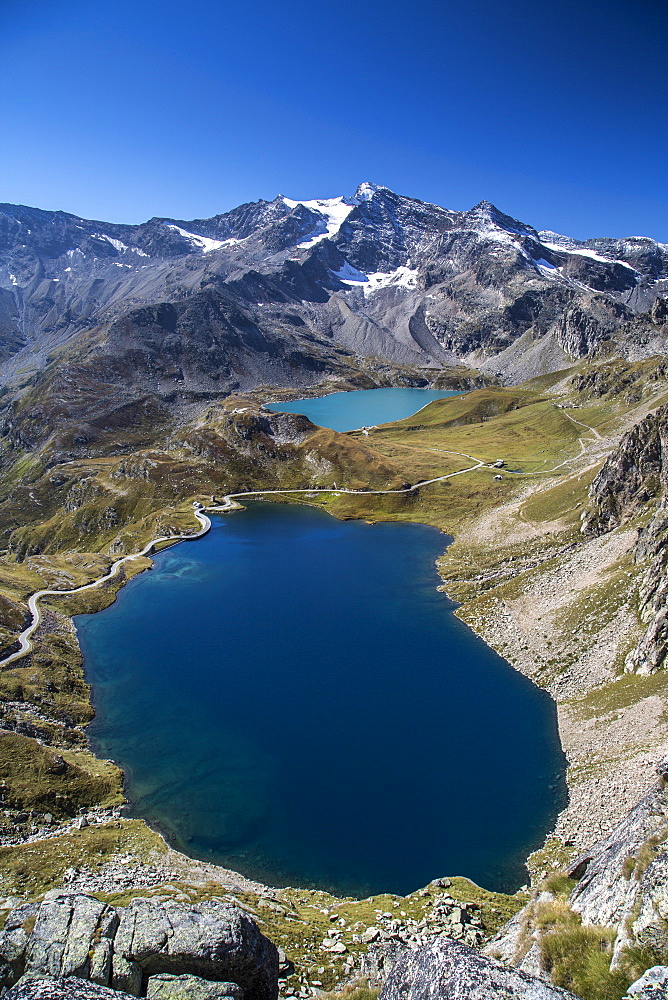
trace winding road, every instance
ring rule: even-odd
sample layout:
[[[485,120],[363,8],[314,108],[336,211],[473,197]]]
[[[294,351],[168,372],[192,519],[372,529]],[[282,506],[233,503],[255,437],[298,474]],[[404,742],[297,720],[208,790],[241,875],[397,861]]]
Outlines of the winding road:
[[[185,534],[157,537],[148,542],[140,552],[124,556],[115,561],[107,573],[93,582],[72,589],[58,590],[45,589],[33,593],[28,600],[28,608],[32,616],[31,622],[18,636],[20,647],[17,651],[0,661],[1,668],[23,657],[32,650],[33,645],[31,637],[40,624],[41,614],[38,602],[44,596],[71,595],[93,588],[111,579],[116,575],[123,564],[130,560],[145,556],[152,552],[155,546],[162,542],[173,542],[183,540],[193,540],[201,537],[211,529],[211,520],[199,508],[195,510],[195,515],[202,525],[201,530],[193,534]]]
[[[122,557],[115,561],[107,573],[93,582],[74,588],[61,590],[43,589],[32,594],[28,600],[28,608],[32,616],[31,623],[18,635],[19,649],[0,661],[0,668],[5,667],[27,655],[33,648],[32,636],[40,624],[41,612],[38,603],[42,597],[73,595],[98,586],[116,576],[121,566],[130,560],[149,555],[157,544],[199,539],[211,529],[211,522],[203,510],[219,513],[241,508],[241,504],[235,502],[242,497],[255,497],[284,494],[303,494],[326,493],[362,495],[375,495],[407,493],[426,485],[446,480],[475,470],[483,466],[484,462],[471,456],[456,452],[446,452],[470,460],[476,464],[462,470],[419,482],[411,486],[398,489],[378,490],[355,490],[343,488],[315,488],[247,491],[227,494],[223,499],[223,504],[204,508],[195,502],[195,515],[202,526],[200,530],[193,534],[179,534],[157,537],[148,542],[141,551]]]
[[[61,590],[43,589],[32,594],[28,600],[28,608],[32,617],[30,624],[18,635],[19,649],[0,661],[0,668],[8,666],[27,655],[33,648],[32,637],[40,623],[41,613],[38,601],[44,597],[77,594],[100,585],[116,576],[122,565],[131,560],[151,554],[157,544],[199,539],[211,529],[211,521],[204,511],[220,513],[240,508],[239,498],[261,497],[265,496],[327,493],[357,495],[383,495],[409,493],[427,485],[447,480],[477,470],[487,463],[468,454],[440,449],[426,449],[432,451],[457,456],[472,461],[473,465],[458,471],[418,482],[411,486],[396,489],[376,490],[357,490],[337,487],[329,488],[318,488],[255,490],[226,494],[222,504],[203,507],[196,502],[194,512],[202,527],[197,533],[160,536],[148,542],[139,552],[124,556],[115,561],[107,573],[93,582],[69,589]],[[549,470],[527,473],[513,473],[514,476],[533,476],[550,474],[571,461],[571,457]],[[593,428],[566,414],[569,419],[585,427],[600,439],[601,435]],[[581,456],[585,450],[584,443],[579,439],[581,447]]]

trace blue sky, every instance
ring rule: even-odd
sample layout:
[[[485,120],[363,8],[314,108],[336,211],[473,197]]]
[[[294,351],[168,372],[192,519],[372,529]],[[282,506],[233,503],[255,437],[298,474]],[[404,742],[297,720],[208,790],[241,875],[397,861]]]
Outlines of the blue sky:
[[[0,199],[112,221],[137,223],[153,215],[190,219],[222,212],[242,202],[282,194],[301,199],[351,193],[362,179],[382,183],[399,192],[456,209],[469,208],[484,197],[523,221],[583,238],[595,235],[649,235],[668,243],[668,200],[666,196],[668,4],[646,0],[561,0],[557,2],[390,0],[241,0],[68,0],[0,0],[0,88],[4,98],[0,132]]]

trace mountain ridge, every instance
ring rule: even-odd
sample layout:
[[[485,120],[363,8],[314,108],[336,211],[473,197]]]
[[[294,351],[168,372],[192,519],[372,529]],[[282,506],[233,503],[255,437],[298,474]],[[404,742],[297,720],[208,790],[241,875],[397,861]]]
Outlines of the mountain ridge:
[[[111,326],[118,318],[146,305],[181,302],[210,287],[237,301],[242,326],[254,325],[270,336],[288,330],[294,335],[322,338],[357,356],[434,369],[463,363],[514,383],[603,349],[612,342],[617,353],[636,357],[643,349],[637,338],[625,336],[622,328],[640,318],[668,288],[668,246],[645,238],[597,238],[585,241],[538,230],[507,215],[486,200],[462,213],[396,194],[386,187],[363,182],[352,197],[298,201],[279,195],[272,201],[251,202],[205,220],[154,218],[136,226],[104,222],[22,206],[0,205],[0,353],[10,383],[18,369],[37,371],[44,367],[50,351],[69,343],[76,335]],[[270,302],[275,313],[261,314]]]

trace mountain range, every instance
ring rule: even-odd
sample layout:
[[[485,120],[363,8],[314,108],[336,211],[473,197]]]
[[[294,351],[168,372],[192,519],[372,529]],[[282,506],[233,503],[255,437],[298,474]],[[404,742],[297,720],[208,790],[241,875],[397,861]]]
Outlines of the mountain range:
[[[365,359],[421,369],[428,381],[441,369],[463,364],[511,384],[540,373],[561,369],[586,354],[614,353],[635,360],[664,349],[668,333],[663,295],[668,289],[668,246],[644,237],[577,240],[551,232],[539,232],[484,201],[462,213],[399,195],[380,185],[362,183],[352,197],[299,201],[283,197],[246,204],[210,219],[182,220],[155,218],[136,226],[86,220],[66,213],[0,204],[0,356],[6,385],[21,386],[58,356],[60,368],[75,358],[93,379],[132,382],[137,393],[190,400],[268,384],[306,387],[330,370],[343,370]]]

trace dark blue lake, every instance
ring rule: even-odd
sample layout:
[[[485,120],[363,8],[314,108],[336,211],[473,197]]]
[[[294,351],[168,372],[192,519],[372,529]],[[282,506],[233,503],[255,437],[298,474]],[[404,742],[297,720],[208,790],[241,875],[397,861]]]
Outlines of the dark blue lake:
[[[182,543],[157,555],[154,569],[131,580],[108,610],[75,619],[98,715],[88,730],[97,749],[126,768],[133,812],[159,827],[179,849],[272,883],[323,887],[350,894],[390,891],[406,893],[441,875],[464,874],[488,888],[514,890],[527,879],[522,861],[548,831],[564,798],[564,767],[552,701],[493,652],[452,614],[452,603],[439,591],[434,562],[448,540],[435,529],[421,525],[340,521],[307,506],[253,503],[244,511],[214,518],[213,530],[200,541]]]
[[[303,414],[319,426],[343,432],[403,419],[412,415],[434,400],[462,394],[456,391],[413,388],[381,388],[377,389],[333,393],[326,396],[266,404],[266,408],[275,412],[287,412]]]

